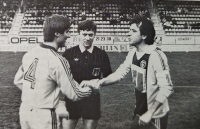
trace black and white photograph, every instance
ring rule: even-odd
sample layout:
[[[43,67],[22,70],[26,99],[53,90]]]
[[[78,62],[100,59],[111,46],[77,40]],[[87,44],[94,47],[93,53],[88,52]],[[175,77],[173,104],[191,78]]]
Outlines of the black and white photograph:
[[[200,129],[200,30],[200,0],[0,0],[0,129]]]

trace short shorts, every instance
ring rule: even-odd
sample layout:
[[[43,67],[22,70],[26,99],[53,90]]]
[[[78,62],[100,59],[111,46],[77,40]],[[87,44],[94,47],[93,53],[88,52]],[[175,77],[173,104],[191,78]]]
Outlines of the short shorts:
[[[100,106],[100,93],[98,92],[99,93],[92,94],[87,98],[82,99],[84,100],[77,101],[75,102],[67,98],[65,98],[66,104],[67,109],[69,113],[69,118],[72,119],[78,119],[82,117],[84,119],[89,119],[96,120],[100,119],[101,115]]]

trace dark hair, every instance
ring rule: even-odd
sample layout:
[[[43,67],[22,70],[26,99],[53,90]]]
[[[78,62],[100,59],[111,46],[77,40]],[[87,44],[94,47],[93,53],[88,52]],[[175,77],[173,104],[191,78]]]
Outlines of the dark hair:
[[[71,20],[66,17],[67,16],[59,15],[56,14],[49,17],[46,17],[44,24],[43,30],[44,38],[44,42],[52,42],[55,36],[56,31],[58,33],[59,33],[63,34],[65,30],[69,29],[71,25],[70,21]]]
[[[130,22],[130,25],[134,23],[136,24],[140,31],[141,35],[147,36],[146,37],[144,40],[146,44],[151,45],[154,43],[155,31],[154,27],[153,22],[144,17],[140,16],[136,16],[138,17],[134,17]]]
[[[94,31],[95,34],[96,32],[97,26],[96,25],[93,21],[89,20],[85,20],[81,21],[78,25],[78,33],[80,33],[80,30],[84,30],[91,31],[89,30]]]

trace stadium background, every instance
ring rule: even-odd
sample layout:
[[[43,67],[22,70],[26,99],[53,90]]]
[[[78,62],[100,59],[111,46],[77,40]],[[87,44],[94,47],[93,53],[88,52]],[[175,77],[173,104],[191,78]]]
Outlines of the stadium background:
[[[13,79],[16,72],[21,63],[21,59],[24,53],[29,50],[42,41],[42,24],[46,16],[57,13],[69,16],[74,22],[71,32],[72,34],[71,38],[66,41],[67,48],[76,45],[78,42],[76,22],[85,18],[93,20],[97,23],[98,29],[94,44],[107,51],[110,59],[113,71],[122,63],[126,56],[129,47],[126,36],[129,29],[128,20],[137,15],[143,15],[151,19],[154,23],[157,38],[155,44],[165,52],[168,58],[171,71],[171,75],[175,90],[175,94],[169,99],[171,110],[169,120],[169,129],[200,129],[200,100],[200,79],[199,75],[200,71],[199,65],[200,49],[200,32],[199,28],[200,12],[199,8],[200,4],[198,0],[189,1],[185,0],[160,1],[156,0],[105,0],[48,0],[44,1],[34,0],[0,0],[0,129],[20,129],[18,112],[19,110],[21,92],[13,84]],[[131,119],[131,115],[134,108],[134,99],[133,88],[131,85],[131,78],[130,73],[123,81],[117,84],[107,87],[101,89],[102,117],[99,123],[98,129],[128,129]],[[59,49],[61,54],[66,48]],[[81,125],[76,128],[80,129]]]

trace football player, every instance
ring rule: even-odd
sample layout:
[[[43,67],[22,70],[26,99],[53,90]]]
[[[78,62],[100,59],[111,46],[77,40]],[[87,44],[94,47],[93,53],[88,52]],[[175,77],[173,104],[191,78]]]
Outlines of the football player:
[[[168,99],[173,92],[173,87],[170,76],[168,63],[167,58],[163,52],[154,45],[155,30],[152,22],[144,17],[137,17],[130,22],[130,29],[129,33],[130,45],[135,46],[129,52],[125,60],[115,72],[107,77],[100,80],[84,81],[79,86],[84,86],[91,85],[96,86],[97,90],[101,86],[112,84],[117,82],[124,78],[130,70],[132,74],[132,80],[134,88],[135,86],[136,107],[134,111],[133,119],[137,118],[135,116],[139,115],[140,117],[138,122],[140,126],[144,126],[148,125],[150,121],[153,121],[159,129],[167,129],[167,125],[168,115],[169,110]],[[133,129],[134,125],[131,125],[131,129]]]
[[[44,43],[42,43],[31,50],[24,55],[22,60],[22,64],[19,68],[15,76],[14,83],[18,88],[22,90],[20,110],[19,112],[20,116],[20,123],[22,129],[56,129],[56,119],[55,110],[59,104],[59,96],[60,90],[67,98],[71,100],[76,101],[89,96],[92,92],[90,88],[81,88],[77,82],[73,80],[68,61],[63,57],[59,55],[57,51],[59,47],[63,47],[66,39],[70,37],[69,29],[71,24],[69,18],[59,15],[53,15],[46,18],[44,25],[43,31],[44,35]],[[65,107],[60,115],[66,117],[69,115]],[[66,105],[62,101],[60,104]]]

